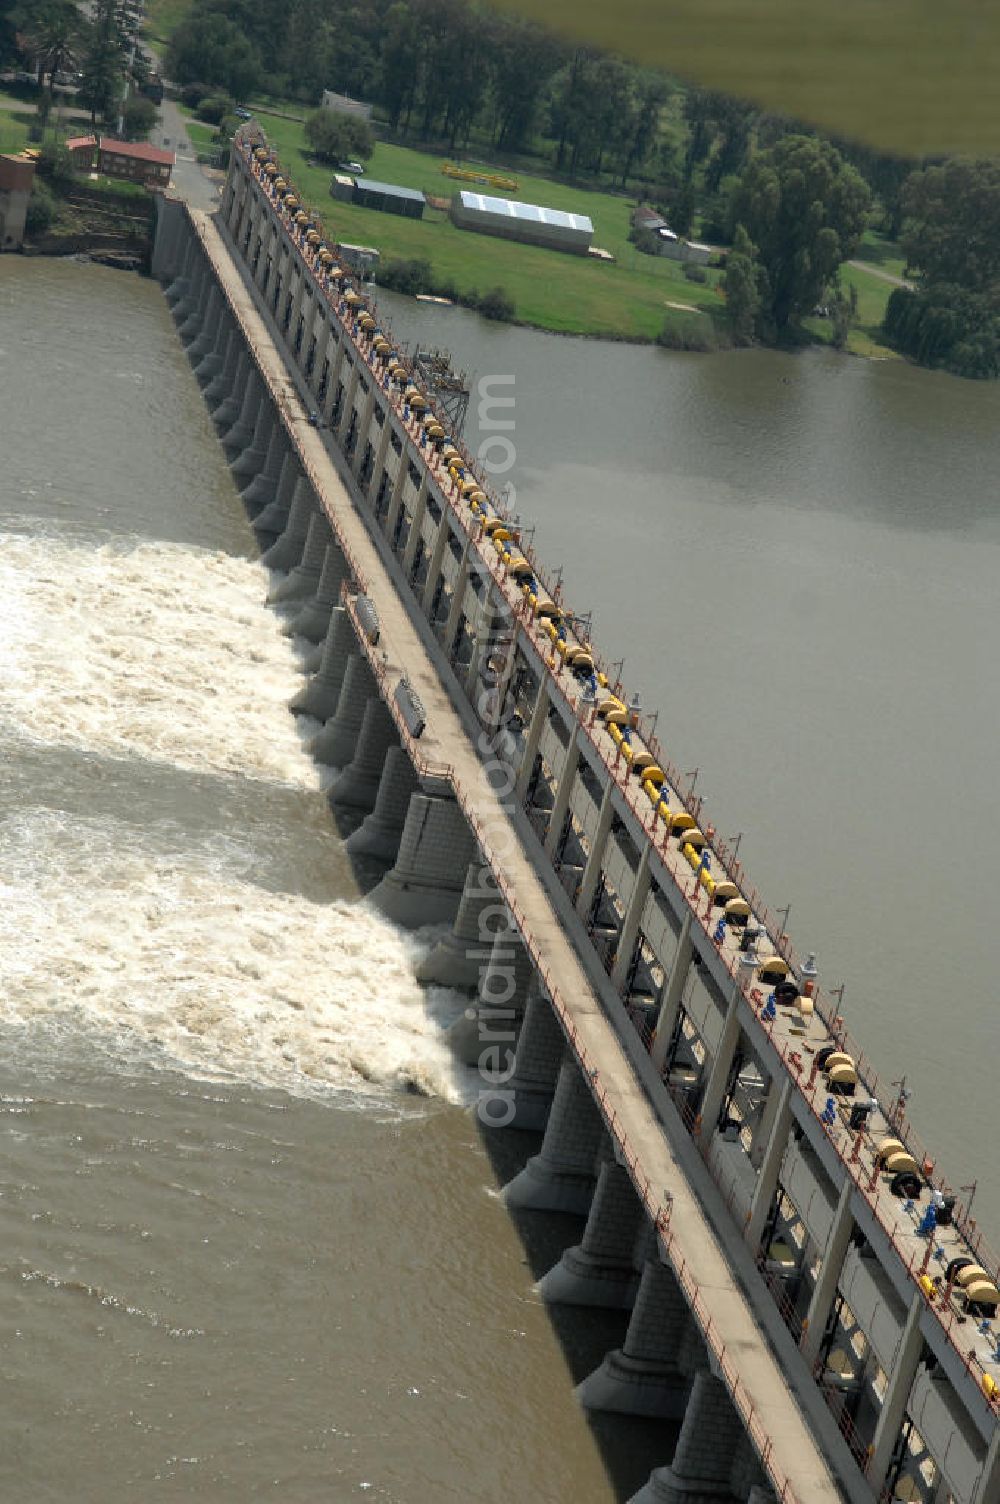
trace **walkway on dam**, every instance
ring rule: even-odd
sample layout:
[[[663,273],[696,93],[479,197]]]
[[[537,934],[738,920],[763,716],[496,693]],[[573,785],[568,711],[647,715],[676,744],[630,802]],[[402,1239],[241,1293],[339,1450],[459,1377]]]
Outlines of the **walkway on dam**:
[[[841,1499],[841,1490],[789,1388],[792,1381],[781,1368],[734,1277],[684,1171],[568,936],[553,910],[544,885],[503,804],[486,779],[476,751],[342,478],[346,468],[329,453],[323,435],[308,423],[307,412],[248,289],[211,217],[192,209],[189,215],[326,513],[377,611],[381,632],[372,662],[387,698],[404,672],[424,702],[428,723],[417,748],[419,758],[444,769],[475,832],[504,830],[502,865],[493,858],[487,835],[482,846],[565,1025],[576,1053],[593,1080],[596,1097],[653,1217],[660,1218],[670,1259],[694,1306],[708,1344],[781,1497],[811,1504]],[[801,1401],[811,1410],[823,1402],[805,1376]],[[662,1213],[665,1202],[671,1206],[668,1226]]]

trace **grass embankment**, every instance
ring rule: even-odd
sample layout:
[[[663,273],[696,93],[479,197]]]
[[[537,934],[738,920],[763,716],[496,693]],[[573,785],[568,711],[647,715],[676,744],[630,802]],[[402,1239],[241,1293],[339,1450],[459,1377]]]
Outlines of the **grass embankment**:
[[[310,167],[303,129],[300,123],[268,115],[262,126],[296,187],[336,240],[377,246],[385,258],[423,258],[431,264],[437,284],[449,282],[462,294],[502,286],[514,302],[519,320],[551,331],[645,340],[655,339],[667,322],[689,326],[698,317],[667,306],[673,302],[690,306],[724,322],[724,304],[717,286],[721,275],[712,269],[705,284],[688,282],[677,262],[642,255],[627,241],[632,201],[622,196],[571,186],[519,171],[516,198],[590,216],[594,224],[594,242],[618,258],[614,264],[456,229],[445,210],[427,208],[419,222],[333,200],[328,190],[333,170],[327,166]],[[441,172],[442,157],[379,142],[368,165],[368,177],[422,190],[428,196],[449,200],[459,185]]]

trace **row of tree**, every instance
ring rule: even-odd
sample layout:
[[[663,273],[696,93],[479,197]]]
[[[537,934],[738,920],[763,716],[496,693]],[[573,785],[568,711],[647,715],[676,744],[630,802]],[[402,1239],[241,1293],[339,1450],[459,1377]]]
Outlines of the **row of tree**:
[[[0,0],[0,60],[30,57],[41,91],[50,90],[58,75],[74,75],[78,81],[78,99],[91,113],[92,120],[114,121],[125,108],[126,123],[142,134],[152,123],[148,102],[135,98],[126,110],[124,102],[127,82],[141,83],[146,73],[143,56],[135,44],[134,22],[124,0],[95,0],[88,16],[74,0]]]
[[[902,247],[917,280],[913,289],[898,288],[890,298],[883,327],[900,349],[922,364],[941,367],[961,375],[980,378],[1000,377],[1000,163],[992,160],[953,159],[908,176],[901,193]]]
[[[503,152],[518,153],[546,138],[555,168],[573,174],[611,172],[625,185],[639,173],[655,176],[671,154],[671,129],[664,108],[678,87],[664,76],[591,49],[573,48],[536,24],[462,0],[291,0],[260,0],[197,0],[174,35],[167,60],[168,73],[180,83],[202,81],[224,87],[237,99],[259,89],[317,104],[325,87],[375,103],[393,134],[465,147],[474,131]]]

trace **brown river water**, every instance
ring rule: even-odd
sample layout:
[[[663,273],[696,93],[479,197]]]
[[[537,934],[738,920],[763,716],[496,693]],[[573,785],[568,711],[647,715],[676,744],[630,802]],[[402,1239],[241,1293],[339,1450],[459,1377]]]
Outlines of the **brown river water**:
[[[598,1504],[625,1498],[672,1449],[671,1427],[584,1418],[570,1388],[623,1333],[621,1317],[546,1312],[531,1284],[580,1226],[560,1217],[512,1222],[494,1191],[532,1141],[483,1143],[467,1111],[476,1083],[452,1066],[441,1035],[463,1000],[417,988],[412,971],[427,938],[402,935],[364,909],[315,767],[285,706],[300,682],[295,649],[263,601],[268,582],[184,353],[156,284],[91,266],[0,259],[0,648],[0,997],[0,1319],[6,1374],[0,1495],[5,1501],[205,1500],[558,1501]],[[660,716],[666,746],[699,776],[720,830],[745,828],[743,854],[772,903],[793,902],[792,933],[846,989],[844,1013],[887,1073],[908,1072],[916,1122],[1000,1222],[1000,1192],[987,1133],[998,1035],[990,915],[1000,823],[992,784],[1000,704],[994,660],[998,626],[997,393],[907,370],[812,355],[692,358],[493,329],[464,314],[393,303],[397,328],[447,343],[478,373],[515,372],[518,504],[603,643]]]

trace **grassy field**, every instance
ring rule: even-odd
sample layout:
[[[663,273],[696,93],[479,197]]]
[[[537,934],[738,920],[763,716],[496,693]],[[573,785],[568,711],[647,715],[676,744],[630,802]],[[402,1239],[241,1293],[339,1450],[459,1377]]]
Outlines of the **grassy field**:
[[[462,294],[502,286],[515,303],[518,320],[553,331],[648,340],[656,337],[667,322],[690,322],[690,316],[667,305],[680,302],[721,319],[724,306],[718,286],[720,274],[710,270],[707,284],[689,283],[676,262],[639,254],[627,239],[632,201],[615,195],[569,187],[541,177],[519,174],[517,198],[591,216],[595,227],[594,242],[619,259],[613,264],[455,229],[445,211],[428,208],[420,222],[330,199],[330,167],[309,167],[301,124],[268,116],[261,124],[298,190],[336,240],[378,246],[384,258],[423,258],[431,262],[437,282],[450,281]],[[441,172],[441,157],[379,142],[368,165],[368,177],[422,190],[432,196],[449,200],[457,185]]]
[[[143,35],[155,44],[166,45],[174,31],[186,14],[190,6],[191,0],[147,0],[143,30]]]
[[[856,258],[877,267],[882,271],[890,275],[902,278],[906,270],[906,264],[897,242],[888,239],[874,230],[868,230],[863,237]]]

